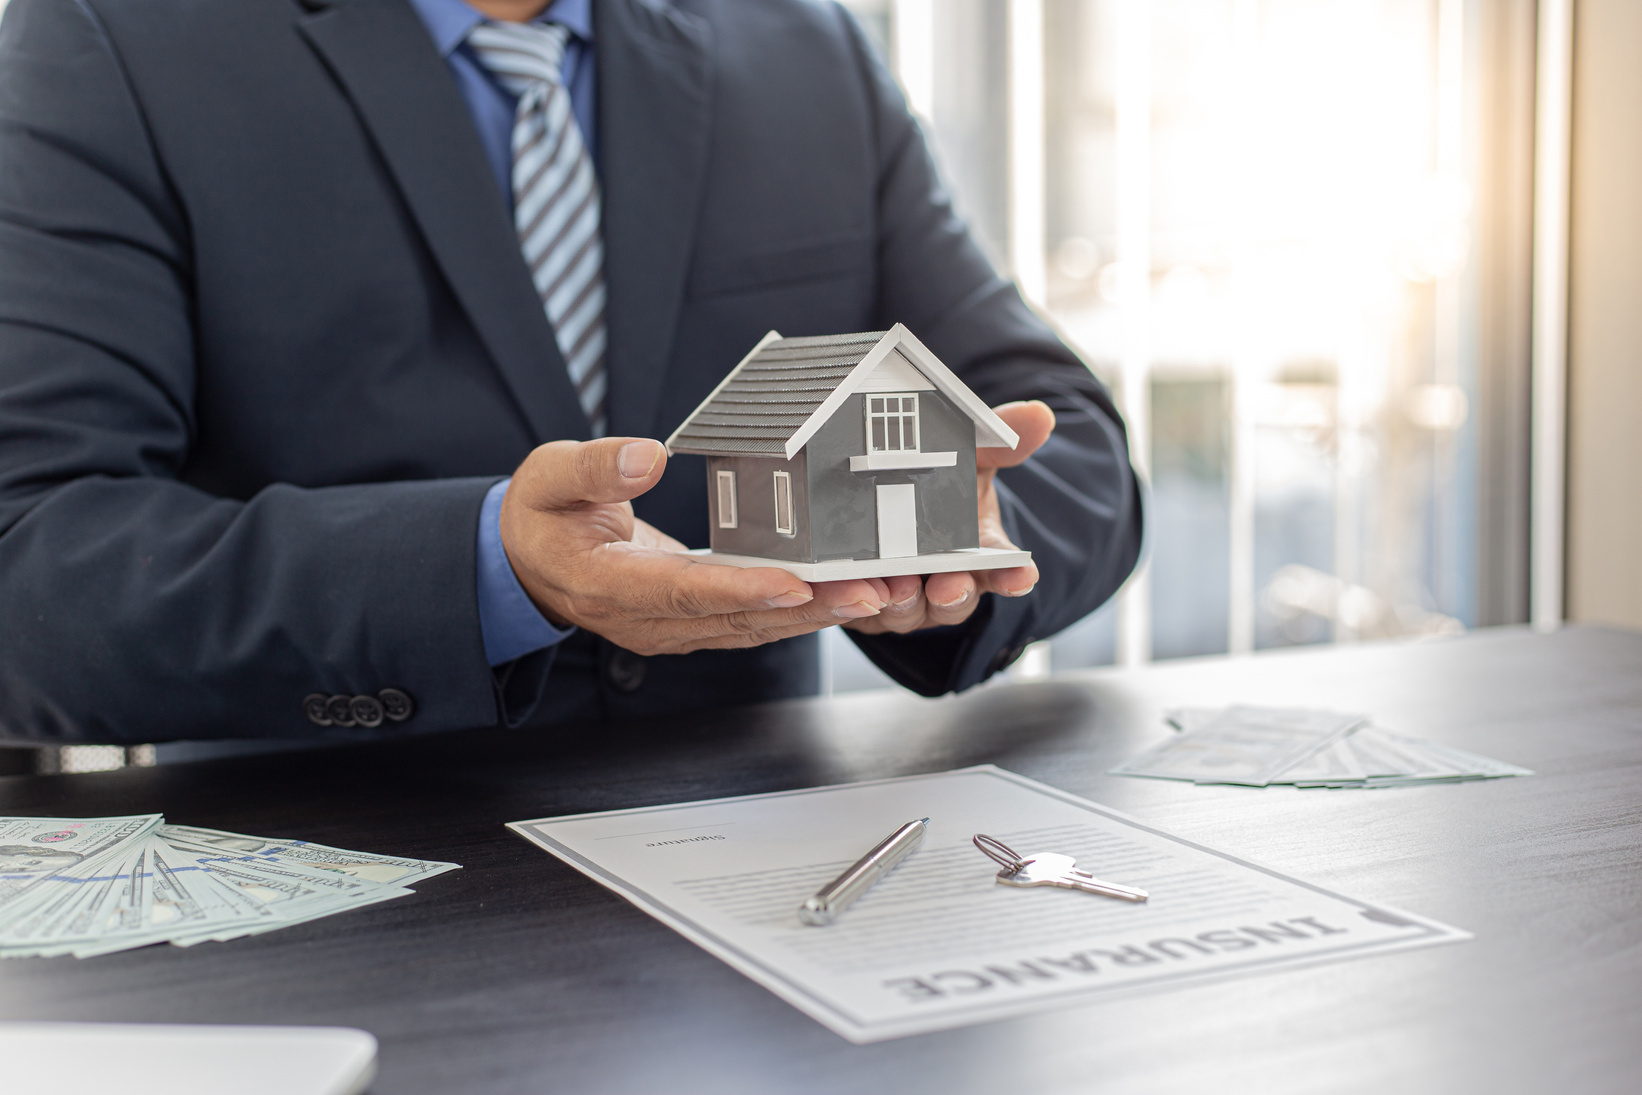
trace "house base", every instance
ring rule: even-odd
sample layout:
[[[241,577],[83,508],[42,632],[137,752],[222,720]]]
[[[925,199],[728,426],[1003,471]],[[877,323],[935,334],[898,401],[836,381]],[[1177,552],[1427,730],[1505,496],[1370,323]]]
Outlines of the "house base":
[[[690,551],[689,555],[700,562],[746,568],[755,567],[773,567],[782,569],[806,582],[831,581],[905,575],[925,575],[948,572],[984,570],[1023,566],[1031,562],[1030,551],[987,548],[973,548],[912,556],[883,559],[833,560],[811,563],[714,552],[704,548]]]

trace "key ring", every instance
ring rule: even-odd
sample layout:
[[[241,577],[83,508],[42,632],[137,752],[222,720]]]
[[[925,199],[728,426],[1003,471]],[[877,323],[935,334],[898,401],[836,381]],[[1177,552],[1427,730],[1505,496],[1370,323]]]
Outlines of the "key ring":
[[[1026,865],[1020,856],[1006,845],[994,838],[983,834],[977,834],[972,837],[973,844],[984,854],[1011,872],[1019,870]]]

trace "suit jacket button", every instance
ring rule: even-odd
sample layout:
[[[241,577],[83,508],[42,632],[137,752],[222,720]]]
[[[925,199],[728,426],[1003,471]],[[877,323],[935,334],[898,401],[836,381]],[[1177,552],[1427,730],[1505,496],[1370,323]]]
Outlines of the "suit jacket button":
[[[351,709],[352,697],[338,694],[330,696],[326,703],[326,715],[331,721],[333,725],[340,727],[351,727],[355,725]]]
[[[350,713],[355,722],[362,727],[374,728],[382,724],[385,714],[383,705],[376,697],[369,695],[360,695],[352,698],[350,702]]]
[[[607,675],[612,685],[621,692],[632,693],[642,685],[646,675],[647,663],[644,657],[633,652],[618,648],[612,652],[607,668]]]
[[[409,695],[403,691],[395,688],[381,689],[377,695],[384,716],[391,721],[402,722],[411,717],[415,709],[414,703]]]
[[[327,714],[328,695],[316,693],[307,696],[303,702],[303,711],[309,721],[318,726],[324,727],[332,725],[332,721]]]

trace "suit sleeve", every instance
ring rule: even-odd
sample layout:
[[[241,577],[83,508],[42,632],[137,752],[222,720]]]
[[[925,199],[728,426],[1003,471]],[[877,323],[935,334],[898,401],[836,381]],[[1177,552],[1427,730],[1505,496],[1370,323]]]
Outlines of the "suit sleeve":
[[[201,371],[193,348],[194,298],[188,216],[149,140],[141,108],[93,11],[83,0],[14,0],[0,25],[0,637],[0,735],[43,741],[147,742],[192,737],[359,736],[367,730],[315,726],[303,713],[307,694],[369,695],[391,687],[409,693],[417,709],[407,722],[384,724],[377,734],[492,724],[497,718],[495,688],[480,639],[474,583],[476,521],[491,478],[309,488],[275,485],[244,499],[216,497],[187,484]]]
[[[1113,595],[1138,562],[1142,540],[1141,494],[1128,460],[1125,428],[1103,385],[1025,304],[1014,286],[997,275],[951,207],[918,128],[890,76],[843,12],[869,92],[879,155],[879,323],[904,322],[990,406],[1028,398],[1044,400],[1058,416],[1055,434],[1029,461],[998,473],[998,494],[1005,529],[1015,543],[1030,550],[1042,576],[1036,589],[1025,598],[1009,599],[987,594],[966,624],[902,636],[850,634],[853,640],[884,671],[908,688],[929,696],[967,689],[1012,662],[1028,643],[1051,636],[1095,610]]]

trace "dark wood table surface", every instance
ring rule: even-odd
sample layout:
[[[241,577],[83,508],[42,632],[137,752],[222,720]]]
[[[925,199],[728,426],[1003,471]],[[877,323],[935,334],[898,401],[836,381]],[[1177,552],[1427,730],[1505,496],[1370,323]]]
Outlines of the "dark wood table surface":
[[[1419,645],[1372,645],[1175,662],[1135,671],[1102,670],[1031,684],[1000,683],[942,702],[882,691],[648,724],[538,734],[480,733],[90,774],[0,778],[0,813],[84,816],[163,811],[171,821],[463,863],[406,898],[250,939],[184,949],[162,946],[92,959],[31,959],[0,962],[0,1018],[349,1025],[381,1039],[379,1094],[531,1092],[1220,1092],[1642,1092],[1642,634],[1578,627],[1546,636],[1512,628]],[[1473,942],[1109,1000],[1031,1017],[866,1046],[850,1045],[642,913],[502,828],[513,820],[935,771],[983,762],[999,765],[1352,895],[1407,908],[1476,933]],[[1231,702],[1325,706],[1370,712],[1384,726],[1535,768],[1532,778],[1378,791],[1219,788],[1105,776],[1107,767],[1165,736],[1163,707]]]

